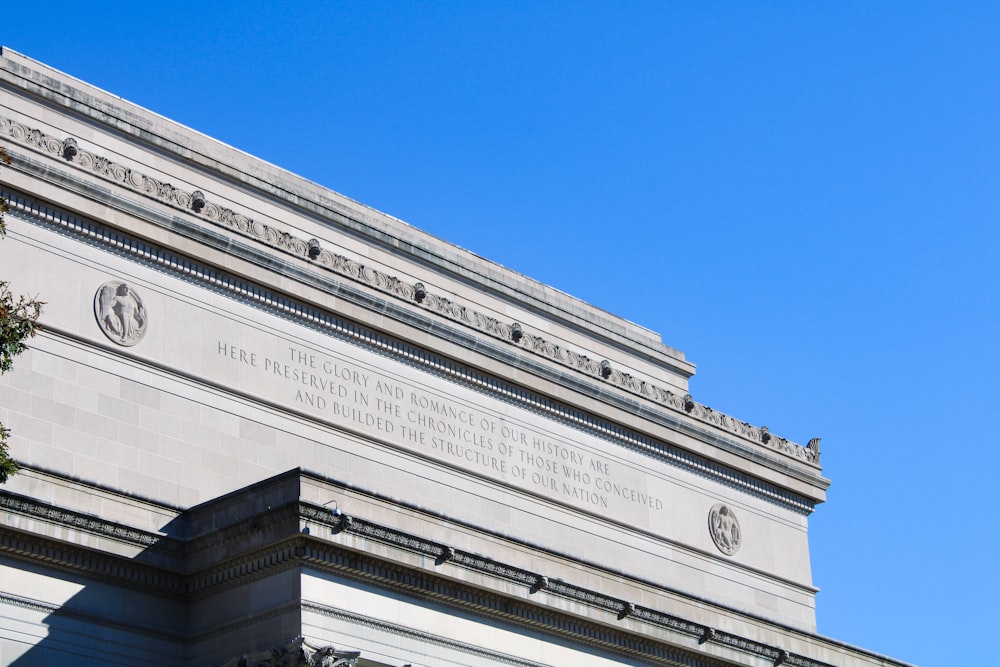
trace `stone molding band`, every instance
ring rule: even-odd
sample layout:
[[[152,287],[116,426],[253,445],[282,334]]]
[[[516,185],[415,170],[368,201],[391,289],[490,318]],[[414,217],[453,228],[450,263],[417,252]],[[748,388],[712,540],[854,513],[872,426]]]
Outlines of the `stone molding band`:
[[[145,590],[154,589],[167,596],[182,598],[185,594],[185,579],[182,575],[130,559],[99,552],[83,547],[10,529],[0,525],[0,553],[34,562],[42,562],[57,569],[77,573],[83,572],[91,577],[122,586]]]
[[[131,544],[139,548],[155,547],[159,550],[172,554],[179,554],[182,549],[181,544],[175,540],[154,532],[144,531],[122,524],[106,520],[97,516],[65,509],[40,502],[32,498],[4,491],[0,493],[0,510],[48,520],[65,527],[81,530],[104,537],[108,537]]]
[[[431,644],[489,660],[491,664],[503,664],[515,667],[551,667],[546,664],[523,660],[506,654],[487,650],[475,645],[429,633],[414,630],[406,627],[354,613],[328,605],[325,605],[310,601],[303,601],[301,607],[303,611],[317,614],[349,623],[370,628],[423,643]]]
[[[832,667],[804,656],[783,653],[781,649],[585,588],[473,554],[434,541],[348,515],[335,516],[325,507],[299,502],[297,513],[302,520],[328,527],[333,534],[350,533],[433,558],[436,567],[448,562],[526,588],[529,599],[540,593],[553,595],[606,613],[606,622],[577,617],[529,601],[470,586],[426,571],[412,569],[333,542],[308,535],[285,533],[281,540],[264,547],[246,549],[248,535],[261,529],[260,515],[243,520],[218,539],[237,554],[208,569],[182,574],[184,568],[168,569],[0,526],[0,551],[17,558],[42,559],[47,565],[142,590],[155,589],[179,599],[199,598],[295,567],[313,567],[397,591],[435,598],[445,604],[455,605],[549,632],[572,635],[585,643],[618,653],[656,659],[667,665],[680,663],[700,667],[719,667],[712,659],[643,638],[625,627],[613,628],[614,620],[650,624],[704,644],[716,644],[777,663],[806,667]],[[75,513],[53,512],[53,506],[14,497],[18,505],[8,505],[11,511],[32,516],[46,516],[55,523],[104,535],[120,525],[105,520],[105,527],[83,524]],[[147,544],[150,532],[136,531],[136,544]],[[174,555],[175,566],[188,561],[186,552]],[[289,504],[272,510],[285,516]],[[185,550],[199,539],[179,543]],[[0,499],[12,495],[0,490]],[[645,631],[646,638],[658,634]]]
[[[430,596],[443,603],[457,606],[492,616],[499,616],[515,624],[554,633],[558,636],[571,635],[576,641],[635,658],[673,666],[679,657],[688,656],[688,660],[680,663],[708,667],[721,667],[722,663],[646,638],[663,633],[643,633],[643,638],[626,627],[615,628],[607,624],[613,620],[645,623],[672,631],[702,645],[710,642],[773,662],[782,650],[753,640],[674,617],[668,614],[615,599],[597,592],[577,588],[578,594],[565,597],[608,613],[608,621],[600,622],[584,619],[494,593],[473,589],[458,583],[406,568],[389,568],[384,563],[353,552],[346,554],[335,550],[336,545],[311,541],[306,546],[305,560],[319,568],[330,568],[345,576],[381,586],[394,591],[402,590],[421,597]],[[833,667],[828,664],[803,656],[792,655],[787,663],[804,667]],[[615,609],[628,609],[625,614]]]
[[[526,331],[519,322],[504,322],[443,296],[429,292],[421,282],[410,283],[341,255],[322,250],[317,239],[305,240],[207,200],[201,191],[188,192],[81,148],[72,137],[61,140],[0,115],[0,134],[52,158],[60,158],[80,169],[114,183],[281,251],[318,265],[336,274],[407,302],[573,369],[595,380],[601,380],[629,393],[678,412],[683,412],[700,421],[798,460],[817,466],[820,462],[819,439],[812,439],[807,447],[770,433],[767,427],[756,427],[694,401],[689,394],[682,396],[653,383],[617,369],[607,360],[596,360]]]
[[[56,614],[65,618],[70,618],[93,624],[123,629],[128,632],[140,633],[152,639],[169,642],[178,642],[184,639],[183,635],[163,629],[161,626],[150,626],[130,620],[126,621],[108,618],[107,616],[56,605],[30,598],[0,591],[0,605],[8,605],[46,614]]]
[[[302,504],[302,516],[308,520],[329,526],[334,533],[349,532],[421,554],[435,559],[435,564],[453,563],[495,578],[499,578],[528,588],[531,596],[541,591],[614,614],[619,621],[630,617],[697,638],[700,644],[709,641],[777,661],[784,652],[780,649],[677,617],[658,610],[647,608],[560,580],[548,577],[490,559],[344,514],[334,516],[327,510],[318,506]],[[784,655],[784,663],[804,667],[830,667],[823,663],[800,656]]]
[[[598,436],[644,455],[723,484],[803,515],[813,512],[814,504],[802,496],[728,468],[665,442],[651,438],[548,399],[528,390],[499,380],[451,360],[383,335],[375,331],[232,276],[94,222],[82,219],[15,192],[3,189],[0,194],[7,199],[12,214],[23,216],[28,221],[99,246],[105,246],[159,271],[166,271],[186,280],[316,330],[462,384],[478,392],[493,396]],[[673,416],[660,413],[668,423],[683,432],[691,427]],[[649,413],[648,407],[621,405],[637,414]],[[658,419],[658,414],[648,414],[651,419]],[[796,470],[786,469],[792,475]]]

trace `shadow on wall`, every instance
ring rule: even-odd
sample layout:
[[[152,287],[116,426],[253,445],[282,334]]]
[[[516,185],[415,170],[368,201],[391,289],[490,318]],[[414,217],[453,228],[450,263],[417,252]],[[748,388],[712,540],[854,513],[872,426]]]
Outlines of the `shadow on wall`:
[[[0,650],[0,663],[17,667],[47,667],[51,665],[202,665],[218,667],[245,654],[252,658],[270,655],[272,647],[285,645],[302,634],[300,577],[307,538],[299,530],[299,470],[294,470],[180,513],[154,534],[0,490],[5,519],[0,529],[0,571],[4,580],[0,600],[6,608]]]
[[[302,580],[325,580],[403,603],[417,614],[442,613],[493,629],[501,628],[526,645],[562,646],[579,655],[592,655],[605,664],[638,665],[650,664],[514,623],[499,622],[472,609],[445,606],[434,590],[459,599],[461,584],[400,565],[395,568],[378,555],[353,551],[329,539],[330,534],[353,533],[361,523],[376,531],[392,530],[303,500],[321,489],[328,495],[348,487],[342,483],[295,469],[184,511],[164,508],[173,517],[154,533],[47,504],[0,488],[0,509],[5,510],[0,539],[0,664],[25,667],[121,665],[215,667],[388,667],[417,661],[374,662],[336,643],[357,627],[376,625],[405,645],[435,645],[444,653],[457,652],[462,658],[449,664],[497,662],[523,667],[545,667],[507,655],[484,652],[471,638],[428,635],[336,607],[337,600],[304,600]],[[420,541],[426,559],[455,549],[398,533],[402,539]],[[329,635],[315,645],[301,639],[307,628],[311,635]],[[130,499],[121,499],[115,515],[122,515]],[[523,612],[533,619],[536,611],[529,603]],[[405,582],[405,589],[378,582]],[[340,619],[323,629],[324,618]],[[340,650],[324,644],[331,639]]]

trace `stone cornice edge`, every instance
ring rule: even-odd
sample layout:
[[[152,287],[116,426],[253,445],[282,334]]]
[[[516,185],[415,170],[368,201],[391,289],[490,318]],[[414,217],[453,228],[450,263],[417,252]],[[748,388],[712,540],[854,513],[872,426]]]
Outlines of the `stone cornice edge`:
[[[635,637],[627,628],[613,629],[615,622],[638,622],[662,628],[696,641],[698,645],[717,645],[778,664],[800,667],[832,667],[829,664],[755,640],[586,588],[347,514],[335,515],[325,508],[300,501],[297,512],[302,520],[329,528],[333,534],[353,535],[426,557],[437,568],[447,563],[505,583],[497,590],[510,590],[510,585],[521,588],[523,597],[513,597],[448,579],[430,570],[416,570],[378,556],[308,535],[289,535],[265,546],[238,553],[206,569],[182,573],[49,538],[0,526],[0,551],[31,560],[41,560],[56,568],[79,572],[134,587],[157,590],[182,599],[207,595],[305,563],[396,589],[402,589],[489,614],[498,614],[513,621],[556,632],[568,632],[589,643],[632,653]],[[117,524],[6,493],[0,493],[1,508],[34,516],[43,516],[55,523],[100,534],[130,534]],[[568,614],[529,600],[542,592],[606,613],[604,622]],[[131,529],[136,544],[147,544],[155,533]],[[244,532],[255,520],[252,516],[231,529]],[[667,646],[651,638],[642,641],[659,652]],[[200,541],[176,541],[182,551]],[[692,657],[711,660],[708,656],[681,650]],[[232,530],[221,537],[232,544]]]
[[[201,191],[188,192],[80,148],[74,138],[59,139],[0,115],[0,134],[52,158],[60,158],[89,173],[235,232],[277,250],[297,257],[339,275],[542,357],[554,361],[596,380],[679,413],[683,413],[707,425],[723,430],[755,445],[762,446],[818,468],[820,461],[819,438],[814,438],[806,447],[770,433],[766,426],[757,427],[698,403],[688,394],[682,396],[653,383],[617,369],[607,360],[598,361],[527,331],[519,322],[504,322],[443,296],[432,293],[420,282],[410,283],[346,257],[320,248],[317,239],[306,240],[209,201]]]
[[[611,336],[626,339],[655,356],[665,354],[683,362],[683,353],[664,344],[656,332],[593,307],[578,299],[433,236],[405,222],[210,137],[8,48],[0,50],[0,82],[86,121],[110,129],[114,134],[139,143],[242,188],[250,188],[327,225],[331,224],[383,247],[403,250],[417,259],[436,265],[492,290],[530,301],[534,307],[572,321],[594,325]],[[496,272],[527,282],[524,287],[511,287]],[[579,306],[593,309],[585,316],[575,312]],[[489,266],[486,272],[475,266],[483,262]],[[442,248],[430,247],[439,242]]]
[[[15,192],[0,189],[0,195],[7,197],[11,212],[32,223],[50,227],[61,233],[84,238],[88,243],[109,246],[113,251],[223,294],[236,297],[271,313],[406,363],[462,384],[476,391],[489,394],[609,440],[630,449],[804,514],[813,511],[815,499],[719,463],[712,459],[564,404],[503,380],[479,372],[461,363],[381,334],[375,330],[338,317],[321,308],[294,300],[137,238],[72,215]],[[636,415],[643,415],[687,435],[714,443],[718,447],[760,463],[763,459],[758,450],[738,441],[730,441],[702,429],[699,424],[677,418],[666,412],[657,413],[654,408],[612,393],[602,399]],[[158,367],[163,371],[215,387],[310,419],[314,418],[284,406],[278,406],[230,387],[217,385],[207,379],[190,376],[147,359],[135,357],[126,350],[117,350],[118,355]],[[767,462],[771,467],[813,486],[825,487],[828,481],[776,458]],[[546,375],[547,367],[533,368],[526,369],[569,386],[574,386],[574,379]],[[90,344],[74,334],[47,325],[47,333]],[[518,357],[500,348],[490,351],[494,355],[505,356],[508,363],[517,364]],[[456,335],[452,342],[471,346],[476,342]],[[349,294],[339,293],[340,298],[350,298]],[[585,385],[578,390],[585,391],[590,387]]]

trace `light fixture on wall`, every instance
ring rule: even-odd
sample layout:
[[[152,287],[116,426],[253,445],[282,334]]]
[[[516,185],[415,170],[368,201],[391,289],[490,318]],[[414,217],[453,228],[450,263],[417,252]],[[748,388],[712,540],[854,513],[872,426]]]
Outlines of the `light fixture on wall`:
[[[343,517],[339,508],[339,502],[335,499],[333,499],[321,505],[321,508],[327,508],[332,502],[334,505],[333,509],[329,510],[330,514],[334,519],[335,524],[332,528],[332,532],[336,533],[343,529],[344,519],[349,519],[349,517]],[[308,519],[302,530],[303,534],[308,535],[311,533]]]

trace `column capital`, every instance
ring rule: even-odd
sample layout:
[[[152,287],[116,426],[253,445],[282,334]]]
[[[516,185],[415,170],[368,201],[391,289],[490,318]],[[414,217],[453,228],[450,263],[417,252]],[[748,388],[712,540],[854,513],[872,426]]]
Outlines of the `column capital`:
[[[320,647],[313,646],[300,636],[288,642],[277,645],[267,650],[250,653],[245,653],[226,662],[222,667],[357,667],[360,651],[338,651],[331,645]]]

